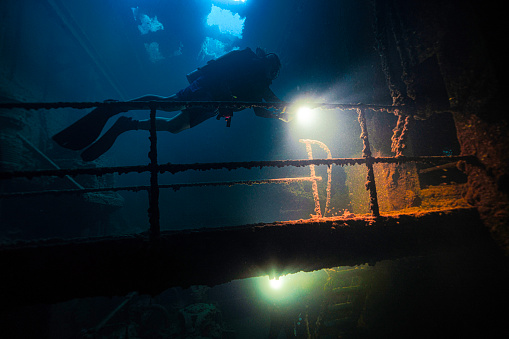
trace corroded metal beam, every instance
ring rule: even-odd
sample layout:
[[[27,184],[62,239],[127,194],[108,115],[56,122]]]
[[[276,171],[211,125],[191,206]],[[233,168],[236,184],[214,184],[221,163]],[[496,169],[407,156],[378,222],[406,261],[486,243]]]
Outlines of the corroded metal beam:
[[[103,102],[61,102],[39,103],[0,103],[0,109],[9,109],[18,108],[30,110],[47,109],[72,108],[77,109],[85,109],[98,107],[119,108],[123,110],[149,110],[153,109],[162,110],[180,110],[182,107],[191,108],[201,107],[206,108],[223,108],[244,109],[256,107],[281,109],[298,105],[294,103],[285,101],[277,102],[255,102],[233,101],[115,101],[110,100]],[[386,105],[364,104],[319,103],[308,103],[309,107],[330,110],[338,109],[339,110],[347,110],[368,109],[378,111],[384,111],[392,113],[404,114],[404,110],[410,110],[411,107]]]
[[[373,216],[379,216],[379,207],[376,186],[374,170],[373,165],[374,164],[370,146],[367,126],[365,117],[364,113],[362,109],[358,109],[358,120],[361,128],[361,132],[360,137],[363,142],[363,147],[362,154],[365,159],[366,157],[367,174],[366,185],[365,183],[366,188],[369,192],[370,198],[370,209],[372,212]]]
[[[230,170],[243,168],[247,169],[267,167],[284,167],[288,166],[301,167],[312,165],[336,165],[345,166],[366,164],[366,158],[334,158],[330,159],[281,160],[265,161],[230,162],[212,163],[177,164],[169,163],[157,165],[160,173],[168,172],[173,174],[189,170],[205,171],[206,170],[228,169]],[[34,170],[32,171],[0,172],[0,179],[8,179],[24,177],[29,178],[48,176],[52,176],[63,177],[67,175],[73,176],[82,175],[101,175],[115,173],[122,174],[134,172],[141,173],[150,171],[151,167],[147,165],[138,165],[134,166],[103,167],[93,168],[80,168],[56,170]],[[457,161],[463,161],[475,165],[479,163],[475,156],[420,156],[418,157],[373,157],[369,160],[375,163],[394,163],[399,164],[409,162],[417,162],[435,164]]]
[[[254,180],[234,181],[212,182],[181,183],[173,184],[160,184],[158,185],[160,189],[171,189],[177,191],[183,188],[196,187],[210,187],[244,185],[250,186],[260,184],[288,184],[296,182],[302,182],[306,181],[313,182],[322,180],[322,178],[318,176],[319,177],[302,177],[288,178],[266,179]],[[54,190],[34,191],[5,193],[0,193],[0,199],[12,198],[31,197],[46,195],[50,194],[54,195],[65,194],[81,194],[103,192],[109,192],[130,191],[134,192],[145,191],[149,191],[152,186],[144,185],[139,186],[130,186],[108,187],[87,188],[77,189],[62,189]]]
[[[341,266],[349,266],[411,256],[426,255],[460,248],[469,251],[491,239],[480,221],[476,209],[458,209],[431,213],[374,217],[328,218],[249,225],[235,227],[161,232],[159,240],[155,246],[147,234],[113,237],[64,240],[45,240],[21,243],[0,247],[0,268],[3,277],[0,283],[0,298],[3,304],[52,303],[81,297],[125,295],[133,291],[151,294],[157,294],[171,287],[197,285],[217,285],[237,279],[268,275],[278,275]]]

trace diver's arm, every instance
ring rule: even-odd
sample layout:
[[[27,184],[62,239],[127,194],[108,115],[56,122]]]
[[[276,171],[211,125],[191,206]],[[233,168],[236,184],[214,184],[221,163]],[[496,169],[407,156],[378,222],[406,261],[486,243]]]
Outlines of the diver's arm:
[[[265,118],[270,118],[277,119],[281,120],[285,122],[289,122],[294,119],[293,115],[288,114],[283,111],[278,110],[274,111],[268,110],[264,108],[258,107],[253,107],[256,116],[262,117]]]
[[[278,118],[278,111],[270,110],[260,107],[253,107],[255,114],[260,117],[267,118]],[[263,94],[263,95],[262,99],[266,102],[279,102],[281,101],[274,93],[271,89],[267,87],[267,88]]]
[[[254,111],[256,115],[261,117],[268,118],[275,118],[287,122],[291,121],[293,117],[285,113],[285,109],[281,110],[277,109],[273,110],[268,110],[264,108],[260,107],[253,107]],[[278,98],[270,88],[267,88],[262,98],[267,102],[281,102],[282,100]]]
[[[278,98],[274,92],[269,88],[267,88],[263,96],[263,100],[264,98],[266,102],[281,102],[282,100]]]
[[[265,118],[278,118],[278,114],[273,111],[271,111],[261,107],[253,107],[256,117],[257,116]]]

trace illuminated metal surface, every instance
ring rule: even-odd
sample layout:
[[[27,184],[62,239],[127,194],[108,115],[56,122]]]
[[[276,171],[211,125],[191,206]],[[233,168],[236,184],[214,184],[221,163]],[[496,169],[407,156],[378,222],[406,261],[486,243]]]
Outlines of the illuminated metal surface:
[[[410,161],[447,161],[462,160],[473,163],[472,157],[417,157],[407,158],[402,156],[400,151],[397,157],[381,158],[373,158],[371,154],[364,112],[367,109],[390,112],[397,112],[400,117],[404,116],[403,107],[359,104],[313,104],[313,108],[349,110],[357,110],[359,123],[362,131],[360,136],[363,142],[363,158],[343,159],[345,158],[332,159],[328,153],[329,159],[288,160],[221,163],[175,164],[158,164],[157,154],[156,109],[169,109],[177,107],[212,107],[216,108],[225,107],[236,109],[258,107],[284,109],[295,104],[286,102],[272,103],[246,102],[193,102],[131,101],[127,102],[108,101],[104,102],[58,103],[0,103],[0,109],[21,108],[25,109],[86,108],[97,107],[120,108],[124,111],[134,109],[150,109],[150,164],[143,166],[132,166],[51,170],[7,172],[0,172],[0,179],[10,179],[18,177],[32,178],[46,176],[57,176],[61,177],[82,174],[86,174],[99,176],[110,173],[151,172],[148,209],[151,239],[156,240],[159,236],[160,231],[159,218],[159,193],[158,174],[166,172],[175,173],[190,170],[232,169],[261,167],[306,166],[311,166],[311,177],[316,177],[313,173],[314,165],[346,165],[365,164],[368,168],[368,174],[366,187],[370,192],[370,208],[374,216],[379,216],[379,212],[373,168],[373,164],[378,162],[399,163]],[[402,150],[402,133],[401,137],[395,142],[397,150]],[[320,205],[315,203],[315,212],[317,216],[321,217]],[[308,154],[311,146],[307,143]],[[316,187],[316,181],[313,182]]]

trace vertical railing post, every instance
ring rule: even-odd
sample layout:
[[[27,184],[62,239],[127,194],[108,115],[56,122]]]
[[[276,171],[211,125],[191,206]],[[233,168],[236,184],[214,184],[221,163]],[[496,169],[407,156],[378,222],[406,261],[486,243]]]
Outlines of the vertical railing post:
[[[150,116],[150,149],[149,153],[150,165],[149,163],[150,171],[149,207],[148,211],[150,226],[150,238],[153,242],[158,239],[160,235],[160,227],[159,196],[158,173],[157,144],[156,114],[156,109],[151,107]]]
[[[373,167],[374,161],[371,153],[365,116],[363,109],[357,109],[358,115],[358,119],[361,129],[361,133],[360,137],[363,142],[363,147],[362,156],[366,158],[366,165],[368,169],[366,187],[367,190],[369,190],[370,198],[370,208],[373,216],[380,216],[379,209],[376,187],[374,172]]]
[[[322,217],[319,199],[318,189],[316,180],[312,180],[312,186],[313,194],[315,205],[315,215],[312,216],[316,218],[320,218]],[[305,141],[300,140],[298,141],[306,143],[305,144],[306,146],[306,150],[308,154],[308,158],[311,160],[313,159],[312,152],[311,144],[309,142],[305,142]],[[311,163],[310,168],[310,175],[312,178],[316,178],[315,165]]]
[[[311,160],[313,159],[312,150],[311,144],[315,144],[321,147],[327,154],[327,159],[333,159],[329,148],[325,144],[321,142],[316,140],[306,139],[299,139],[299,142],[306,144],[306,150],[308,154],[308,158]],[[326,190],[326,204],[325,209],[323,214],[324,218],[330,211],[329,210],[331,190],[331,165],[328,165],[327,170],[328,178]],[[315,212],[318,217],[322,216],[321,211],[319,200],[318,189],[316,180],[313,180],[312,185],[313,192],[313,196],[315,201]],[[316,178],[315,165],[310,165],[310,174],[312,178]]]

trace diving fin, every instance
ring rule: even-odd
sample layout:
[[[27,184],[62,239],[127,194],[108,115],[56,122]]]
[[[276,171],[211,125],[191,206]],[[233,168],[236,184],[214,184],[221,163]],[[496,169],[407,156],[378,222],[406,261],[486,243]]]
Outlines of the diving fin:
[[[133,119],[128,117],[123,116],[118,119],[107,132],[106,131],[103,135],[81,154],[82,159],[87,162],[92,161],[96,159],[100,156],[106,152],[112,147],[116,140],[122,133],[133,130],[138,130],[138,125],[139,121]]]
[[[106,107],[98,107],[68,127],[53,136],[52,139],[61,146],[73,150],[80,150],[86,147],[95,141],[99,136],[110,117],[121,112],[118,112]]]

